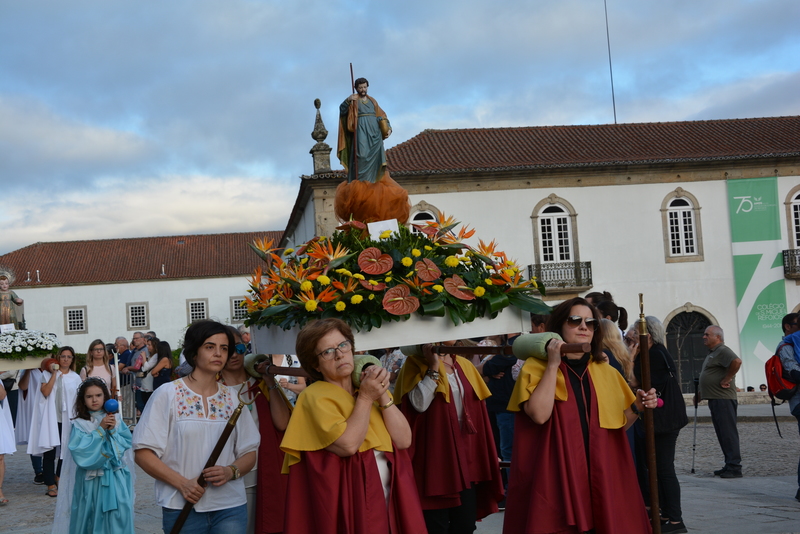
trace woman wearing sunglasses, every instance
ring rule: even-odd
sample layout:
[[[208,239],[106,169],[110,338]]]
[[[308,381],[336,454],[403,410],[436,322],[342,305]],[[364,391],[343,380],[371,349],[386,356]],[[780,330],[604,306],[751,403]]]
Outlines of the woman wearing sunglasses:
[[[623,377],[605,361],[602,351],[602,333],[598,328],[600,316],[596,309],[582,298],[574,298],[557,306],[549,318],[547,330],[560,334],[562,339],[552,339],[547,346],[547,360],[528,358],[520,373],[508,409],[516,412],[514,443],[504,529],[504,533],[582,533],[611,534],[623,532],[647,533],[651,530],[641,493],[636,482],[636,474],[625,431],[638,418],[632,409],[656,408],[657,400],[655,390],[633,394]],[[590,343],[591,352],[560,354],[563,343]]]
[[[289,476],[284,534],[417,534],[426,530],[407,450],[411,443],[411,428],[389,393],[389,373],[379,365],[368,366],[361,374],[358,388],[351,377],[355,369],[353,332],[341,319],[329,318],[308,323],[297,336],[296,351],[303,368],[315,381],[300,394],[281,445],[285,453],[284,470]]]

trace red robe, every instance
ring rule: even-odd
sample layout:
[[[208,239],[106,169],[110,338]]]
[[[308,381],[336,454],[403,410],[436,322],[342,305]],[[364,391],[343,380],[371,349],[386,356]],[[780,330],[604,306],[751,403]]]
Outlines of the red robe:
[[[608,429],[600,427],[596,382],[588,372],[591,394],[589,432],[589,468],[577,404],[569,380],[559,381],[559,387],[566,388],[566,400],[555,400],[552,417],[542,425],[536,424],[522,409],[516,414],[513,450],[503,534],[576,534],[595,529],[596,534],[649,534],[651,529],[641,493],[636,482],[636,475],[624,427]],[[612,396],[624,394],[613,389],[599,394]],[[559,370],[564,376],[568,372],[563,362]],[[605,369],[594,368],[589,370],[604,373]],[[615,373],[607,364],[602,364]]]
[[[463,428],[459,425],[455,404],[446,401],[444,395],[437,390],[434,399],[426,411],[422,413],[417,412],[407,398],[403,400],[401,407],[411,426],[413,439],[409,449],[414,467],[414,473],[423,509],[440,509],[456,507],[461,504],[459,493],[475,483],[477,492],[477,520],[499,511],[496,503],[503,499],[503,486],[491,426],[485,404],[476,394],[461,366],[470,363],[459,356],[456,361],[455,368],[463,386],[465,417]]]
[[[270,413],[269,399],[262,395],[258,395],[255,400],[259,415],[259,427],[261,440],[258,451],[256,508],[255,513],[255,532],[259,534],[271,534],[283,532],[288,476],[281,474],[284,454],[280,449],[280,444],[284,433],[275,428]]]
[[[357,453],[349,457],[341,457],[324,449],[342,435],[355,405],[355,398],[338,386],[321,381],[308,386],[299,397],[280,448],[285,452],[284,473],[288,469],[289,477],[284,532],[289,534],[416,534],[425,532],[426,528],[413,477],[413,471],[407,451],[396,448],[383,421],[382,413],[374,403],[370,415],[370,424],[364,442]],[[388,461],[391,475],[388,508],[374,450],[382,451]]]

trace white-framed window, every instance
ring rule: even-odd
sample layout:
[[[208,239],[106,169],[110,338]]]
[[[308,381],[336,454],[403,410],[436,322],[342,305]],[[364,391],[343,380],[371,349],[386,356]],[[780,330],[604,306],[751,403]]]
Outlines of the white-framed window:
[[[208,318],[208,301],[207,297],[202,299],[187,299],[187,321],[189,325],[196,321],[203,320]]]
[[[247,311],[245,307],[245,297],[230,297],[230,301],[231,311],[230,310],[231,323],[243,323],[247,316]]]
[[[147,302],[139,302],[135,303],[126,303],[128,328],[129,331],[136,330],[144,330],[149,329],[149,306]]]
[[[700,208],[697,199],[690,193],[679,187],[664,198],[661,208],[665,256],[666,262],[703,261],[702,237],[700,218]]]
[[[541,211],[539,217],[539,238],[541,259],[543,263],[566,262],[573,261],[571,231],[568,211],[562,205],[550,205]]]
[[[691,203],[684,198],[677,198],[669,202],[667,212],[669,228],[670,250],[670,256],[683,256],[696,254],[696,247],[695,228],[693,212]]]
[[[75,334],[84,334],[88,333],[88,329],[87,306],[73,306],[71,307],[64,307],[64,330],[66,335]]]

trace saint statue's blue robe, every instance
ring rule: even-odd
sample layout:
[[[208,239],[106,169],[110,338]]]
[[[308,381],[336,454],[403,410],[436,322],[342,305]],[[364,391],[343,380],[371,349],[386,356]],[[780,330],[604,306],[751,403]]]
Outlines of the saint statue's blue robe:
[[[132,437],[127,425],[121,422],[121,417],[117,416],[117,426],[108,432],[98,425],[105,415],[105,411],[91,412],[92,420],[74,419],[69,446],[76,468],[70,519],[70,534],[86,534],[125,533],[134,534],[133,513],[133,487],[131,473],[122,456],[131,446]]]

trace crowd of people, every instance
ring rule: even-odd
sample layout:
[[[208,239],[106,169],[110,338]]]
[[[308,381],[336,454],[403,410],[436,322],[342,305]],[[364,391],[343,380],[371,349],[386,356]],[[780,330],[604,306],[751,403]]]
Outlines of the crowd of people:
[[[455,346],[531,345],[515,335],[445,342],[404,355],[396,346],[379,352],[380,365],[370,365],[346,322],[331,318],[311,322],[298,333],[295,355],[277,355],[249,371],[244,359],[251,350],[249,332],[208,320],[196,322],[186,330],[180,361],[173,361],[171,347],[152,332],[135,332],[130,345],[121,337],[108,347],[99,339],[88,345],[85,367],[76,372],[76,350],[65,345],[39,369],[23,372],[11,389],[19,392],[15,415],[5,386],[0,391],[0,464],[0,507],[10,501],[2,492],[3,456],[26,442],[36,482],[47,486],[47,495],[58,498],[54,532],[133,532],[133,478],[135,464],[155,480],[155,495],[166,534],[179,522],[187,532],[296,533],[470,533],[480,519],[505,508],[504,533],[582,533],[651,532],[652,517],[659,517],[661,532],[687,532],[681,512],[681,491],[673,462],[679,431],[688,423],[675,362],[667,349],[664,326],[655,317],[646,317],[646,336],[627,324],[627,313],[605,292],[561,302],[549,316],[532,316],[531,332],[541,334],[542,352],[517,356],[505,353],[460,355]],[[723,329],[712,325],[703,336],[708,349],[695,402],[707,398],[726,464],[715,474],[725,479],[742,477],[736,422],[735,374],[741,362],[724,344]],[[651,514],[642,412],[653,409],[659,515]],[[798,331],[797,313],[783,319],[784,341],[777,347],[788,376],[800,383],[800,371],[789,336]],[[140,417],[133,429],[105,402],[132,391]],[[647,340],[651,389],[642,390],[641,340]],[[800,423],[800,391],[789,402]],[[271,363],[287,370],[277,376],[266,372]],[[590,350],[563,349],[569,344],[589,345]]]

